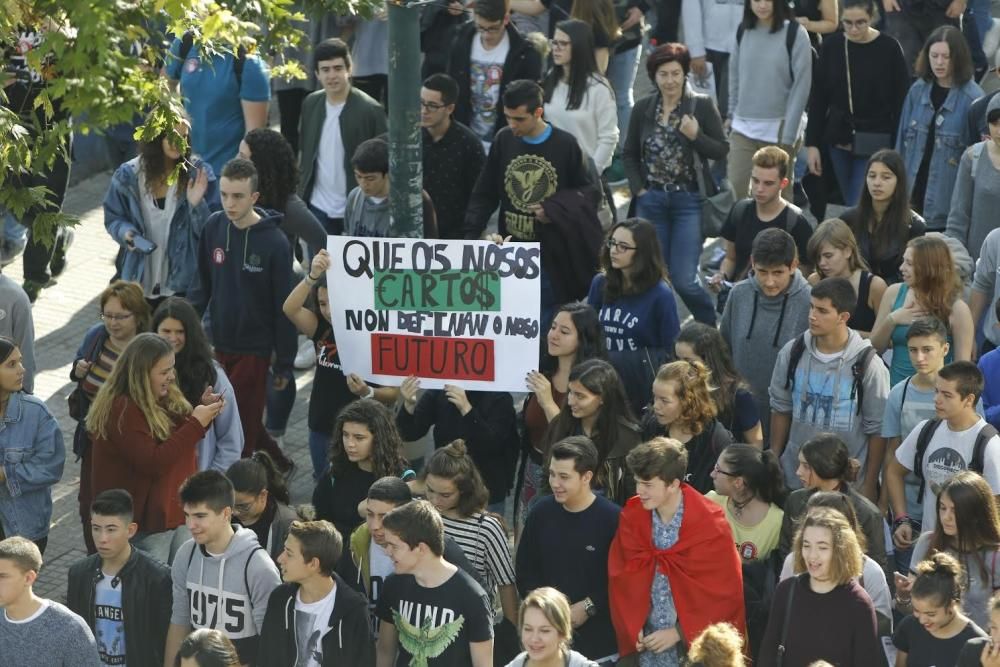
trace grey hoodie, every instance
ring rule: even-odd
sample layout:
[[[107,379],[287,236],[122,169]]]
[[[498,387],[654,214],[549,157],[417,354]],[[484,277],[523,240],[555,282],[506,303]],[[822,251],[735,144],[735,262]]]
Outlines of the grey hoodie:
[[[818,433],[833,433],[846,443],[850,457],[859,460],[863,477],[868,453],[868,436],[879,435],[889,389],[889,373],[885,365],[876,355],[871,358],[861,380],[864,390],[852,395],[853,378],[852,367],[856,360],[872,343],[851,329],[843,355],[824,362],[818,357],[813,338],[808,331],[804,333],[806,346],[795,370],[794,381],[788,390],[785,386],[793,341],[786,344],[781,350],[775,365],[769,390],[771,409],[776,412],[790,414],[792,419],[788,440],[781,457],[786,485],[792,490],[801,488],[802,484],[795,473],[798,465],[798,453],[804,443]],[[862,392],[864,397],[859,411],[857,399]]]
[[[348,195],[345,207],[344,221],[345,226],[343,235],[365,237],[384,237],[389,236],[392,225],[390,214],[390,205],[388,197],[377,203],[365,195],[359,186],[353,189]]]
[[[982,247],[982,251],[977,262],[973,285],[973,289],[988,295],[988,304],[985,310],[985,318],[983,328],[984,335],[995,345],[1000,346],[1000,329],[997,325],[996,311],[993,304],[1000,298],[1000,243],[1000,229],[995,229],[987,235]]]
[[[734,286],[726,303],[720,326],[720,332],[729,345],[737,371],[749,383],[764,430],[769,428],[769,409],[768,389],[779,350],[790,340],[808,328],[808,316],[810,305],[810,286],[797,269],[788,288],[778,296],[770,297],[764,295],[757,281],[752,275]]]
[[[260,545],[254,532],[244,527],[237,527],[234,536],[221,556],[212,556],[192,539],[181,546],[172,564],[173,604],[170,624],[195,628],[213,628],[221,631],[232,640],[240,656],[241,664],[254,664],[256,655],[259,632],[264,620],[269,595],[281,582],[278,570],[265,549]]]

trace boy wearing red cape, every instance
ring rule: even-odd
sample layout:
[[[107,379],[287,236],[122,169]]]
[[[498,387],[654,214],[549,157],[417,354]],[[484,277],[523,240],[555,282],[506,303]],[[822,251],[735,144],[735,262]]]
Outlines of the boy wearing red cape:
[[[627,455],[626,462],[637,483],[637,496],[626,502],[609,555],[609,603],[621,658],[638,653],[640,667],[676,666],[680,661],[680,645],[689,645],[707,625],[724,621],[731,623],[745,636],[745,612],[740,558],[722,508],[708,500],[683,481],[687,466],[687,453],[683,444],[672,439],[660,437],[639,445]]]

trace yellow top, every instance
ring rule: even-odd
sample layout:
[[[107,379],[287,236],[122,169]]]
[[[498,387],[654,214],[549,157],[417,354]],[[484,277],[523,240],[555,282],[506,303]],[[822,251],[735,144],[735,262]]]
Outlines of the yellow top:
[[[713,490],[706,493],[706,498],[723,507],[732,530],[737,549],[744,562],[766,559],[779,543],[780,531],[783,519],[783,511],[772,502],[764,519],[754,526],[749,526],[742,523],[734,516],[727,502],[728,497],[718,494]]]

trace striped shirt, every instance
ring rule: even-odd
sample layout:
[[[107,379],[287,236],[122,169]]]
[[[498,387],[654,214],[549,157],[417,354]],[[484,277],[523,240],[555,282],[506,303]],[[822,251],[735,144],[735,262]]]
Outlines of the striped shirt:
[[[505,529],[497,517],[481,512],[467,518],[455,519],[442,516],[445,534],[451,537],[460,547],[483,581],[488,594],[495,599],[499,587],[515,584],[515,576],[509,542]]]
[[[120,352],[111,347],[110,338],[102,344],[101,349],[94,362],[89,369],[82,383],[84,391],[91,400],[95,397],[97,393],[109,376],[119,356]]]

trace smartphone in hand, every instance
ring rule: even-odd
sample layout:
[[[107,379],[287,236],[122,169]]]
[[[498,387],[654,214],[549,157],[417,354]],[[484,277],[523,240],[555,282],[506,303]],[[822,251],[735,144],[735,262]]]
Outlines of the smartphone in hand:
[[[132,244],[135,249],[147,255],[153,253],[157,248],[157,244],[156,244],[141,236],[137,235],[132,238]]]

